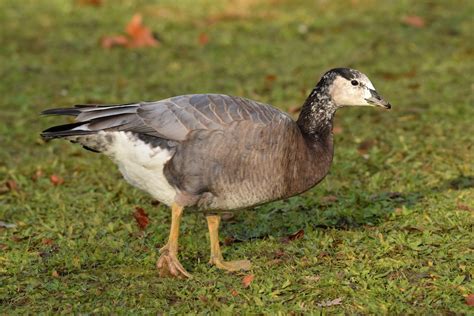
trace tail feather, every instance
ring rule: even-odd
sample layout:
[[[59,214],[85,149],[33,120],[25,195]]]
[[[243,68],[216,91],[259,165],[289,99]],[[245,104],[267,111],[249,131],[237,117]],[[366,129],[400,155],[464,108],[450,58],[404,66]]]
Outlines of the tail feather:
[[[139,104],[126,104],[122,105],[77,105],[72,108],[63,108],[49,109],[42,112],[43,115],[64,115],[75,116],[75,123],[54,126],[45,130],[41,134],[42,138],[47,140],[57,138],[72,136],[93,134],[102,130],[113,129],[118,129],[123,126],[137,125],[137,118],[136,114]]]

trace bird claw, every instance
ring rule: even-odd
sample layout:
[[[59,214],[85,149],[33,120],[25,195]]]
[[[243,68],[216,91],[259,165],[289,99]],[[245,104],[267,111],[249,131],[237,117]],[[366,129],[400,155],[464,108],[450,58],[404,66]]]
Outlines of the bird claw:
[[[176,255],[170,253],[167,248],[166,250],[164,246],[160,251],[161,255],[158,260],[156,266],[159,272],[160,277],[166,277],[187,278],[192,278],[192,275],[186,271],[177,258]]]
[[[252,266],[250,261],[248,260],[225,261],[221,259],[212,258],[209,263],[215,265],[217,268],[233,272],[236,271],[243,270],[245,271],[250,270],[251,266]]]

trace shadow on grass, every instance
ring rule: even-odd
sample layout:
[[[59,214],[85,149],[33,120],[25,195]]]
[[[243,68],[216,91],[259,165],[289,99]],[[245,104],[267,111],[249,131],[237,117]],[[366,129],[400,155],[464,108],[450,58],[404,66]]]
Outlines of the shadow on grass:
[[[269,236],[278,237],[287,236],[301,229],[309,227],[316,228],[328,228],[346,230],[367,226],[376,226],[398,209],[413,207],[424,199],[441,192],[448,190],[461,190],[474,187],[474,176],[466,176],[462,175],[456,178],[445,181],[439,185],[412,192],[384,192],[373,194],[365,194],[355,193],[348,190],[337,197],[330,195],[322,198],[309,195],[299,196],[265,205],[252,210],[244,210],[227,220],[222,230],[222,235],[235,242],[265,238]]]

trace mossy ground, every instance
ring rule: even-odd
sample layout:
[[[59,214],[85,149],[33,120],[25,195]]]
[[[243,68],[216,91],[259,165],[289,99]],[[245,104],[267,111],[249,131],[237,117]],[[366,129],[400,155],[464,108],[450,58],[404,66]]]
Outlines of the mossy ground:
[[[473,292],[473,211],[474,205],[473,134],[473,1],[243,1],[105,1],[99,8],[67,0],[35,1],[0,1],[0,182],[14,180],[18,190],[2,190],[0,197],[0,220],[18,225],[14,228],[0,229],[0,309],[2,314],[71,313],[190,313],[223,312],[275,314],[297,313],[396,314],[473,314],[464,297]],[[152,199],[123,182],[116,167],[106,158],[63,141],[42,143],[38,132],[64,120],[37,115],[43,109],[90,102],[115,103],[158,99],[186,93],[215,92],[244,96],[276,105],[286,110],[301,103],[322,72],[336,66],[352,66],[368,74],[382,95],[394,105],[391,112],[365,108],[342,109],[336,116],[335,159],[330,174],[319,186],[300,196],[239,213],[234,220],[225,223],[220,235],[244,241],[225,246],[225,256],[230,259],[247,257],[252,260],[255,279],[247,289],[240,284],[244,273],[225,273],[209,266],[207,231],[203,215],[187,213],[182,224],[180,261],[195,277],[188,281],[159,278],[154,268],[158,248],[167,238],[170,215],[165,207],[151,205]],[[157,33],[163,44],[158,48],[104,50],[99,43],[102,36],[120,33],[135,12],[143,13],[145,23]],[[143,207],[152,221],[144,232],[140,232],[132,216],[135,206]],[[426,24],[420,28],[405,24],[404,16],[421,16]],[[304,238],[282,244],[280,238],[304,228]],[[341,297],[341,305],[320,308],[318,304]],[[65,179],[64,185],[53,186],[49,178],[54,174]],[[210,42],[203,46],[198,39],[201,33],[207,34]]]

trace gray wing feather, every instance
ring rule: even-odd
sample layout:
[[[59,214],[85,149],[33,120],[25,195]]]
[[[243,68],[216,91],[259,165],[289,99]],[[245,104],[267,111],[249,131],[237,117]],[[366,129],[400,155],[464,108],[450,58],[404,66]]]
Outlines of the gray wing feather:
[[[101,130],[116,131],[129,131],[146,134],[175,141],[184,141],[192,131],[201,130],[223,130],[230,124],[237,121],[248,121],[254,124],[262,126],[278,122],[282,120],[292,120],[287,114],[269,105],[243,98],[216,94],[197,94],[179,96],[155,102],[147,102],[117,106],[86,106],[82,105],[72,109],[60,109],[46,110],[44,114],[55,114],[76,115],[76,122],[85,122],[81,126],[74,125],[74,130],[81,131],[96,132]],[[50,133],[58,132],[58,128],[54,128]],[[71,130],[67,130],[69,135]]]

